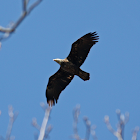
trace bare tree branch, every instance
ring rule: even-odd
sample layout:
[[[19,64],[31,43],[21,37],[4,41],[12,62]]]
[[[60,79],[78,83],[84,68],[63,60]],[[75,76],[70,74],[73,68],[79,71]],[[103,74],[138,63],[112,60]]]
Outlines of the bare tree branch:
[[[80,114],[80,105],[77,105],[74,110],[73,113],[74,120],[73,125],[73,129],[74,133],[73,138],[77,140],[81,140],[80,136],[79,136],[77,127],[79,114]]]
[[[106,115],[104,118],[106,124],[108,129],[109,129],[109,131],[115,135],[116,132],[115,131],[112,127],[109,121],[109,116]]]
[[[10,106],[8,107],[9,121],[9,122],[6,134],[6,138],[2,137],[3,136],[0,136],[0,140],[12,140],[16,137],[12,136],[11,138],[11,133],[13,126],[13,124],[16,119],[18,115],[17,111],[16,113],[13,112],[13,108],[14,107]],[[0,114],[1,116],[1,112],[0,110]]]
[[[41,128],[38,124],[36,118],[33,118],[32,120],[32,124],[36,129],[40,131]]]
[[[40,134],[38,140],[43,140],[43,139],[45,135],[45,131],[46,127],[49,117],[51,109],[50,105],[48,108],[46,108],[45,114],[42,124],[40,131]],[[45,106],[43,104],[40,105]]]
[[[0,32],[4,33],[3,34],[0,38],[0,41],[4,40],[2,39],[7,39],[15,30],[24,19],[27,15],[29,15],[32,10],[38,5],[42,2],[42,0],[38,0],[35,2],[27,9],[28,4],[29,0],[22,0],[23,10],[22,14],[17,21],[18,22],[16,22],[9,27],[7,28],[3,28],[5,27],[0,26]]]
[[[87,118],[89,117],[84,117],[83,119],[85,123],[86,129],[86,134],[84,139],[81,139],[78,133],[77,125],[78,123],[78,119],[80,112],[80,105],[77,105],[74,110],[73,114],[74,120],[73,126],[74,134],[73,133],[72,138],[76,139],[77,140],[89,140],[90,134],[92,135],[94,140],[98,140],[96,136],[95,129],[96,128],[95,125],[91,126],[91,123],[89,119]]]
[[[137,136],[139,129],[139,127],[135,127],[135,128],[132,132],[132,140],[137,140]]]
[[[11,106],[9,106],[9,112],[8,110],[9,116],[9,123],[6,135],[6,139],[4,140],[10,140],[11,131],[12,131],[13,124],[16,119],[18,115],[18,113],[13,113],[13,107]]]
[[[112,134],[118,138],[118,140],[123,140],[124,138],[123,133],[124,135],[124,128],[126,123],[128,122],[129,118],[129,113],[125,113],[125,115],[121,114],[120,110],[118,109],[117,108],[116,112],[118,119],[119,123],[118,121],[117,130],[117,131],[114,130],[111,125],[109,121],[109,116],[105,116],[105,118],[104,119],[107,127]]]
[[[43,103],[41,103],[41,107],[42,107],[44,111],[45,109],[45,114],[42,124],[41,128],[37,123],[37,122],[35,118],[33,119],[32,124],[34,127],[40,131],[40,136],[39,134],[38,140],[43,140],[44,138],[48,138],[48,136],[51,130],[52,130],[52,126],[50,124],[47,128],[47,131],[46,129],[47,123],[50,115],[51,109],[51,107],[45,107],[45,104]],[[35,138],[37,137],[36,135]]]
[[[84,117],[83,119],[85,123],[86,127],[86,131],[85,140],[88,140],[90,135],[91,127],[91,123],[88,118],[89,117]]]
[[[91,134],[94,140],[98,140],[97,136],[96,135],[96,131],[95,133],[96,126],[94,125],[92,125],[91,130]]]

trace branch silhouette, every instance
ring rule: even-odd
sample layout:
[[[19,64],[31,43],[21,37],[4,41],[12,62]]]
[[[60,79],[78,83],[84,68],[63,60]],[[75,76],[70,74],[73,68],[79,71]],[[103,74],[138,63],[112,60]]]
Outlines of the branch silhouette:
[[[89,117],[84,117],[83,120],[85,122],[86,130],[85,138],[83,139],[81,139],[78,133],[78,127],[77,129],[79,114],[80,116],[80,105],[78,105],[74,108],[73,115],[74,120],[73,124],[73,128],[74,134],[72,136],[73,139],[78,140],[89,140],[90,134],[91,134],[94,140],[98,140],[96,136],[95,130],[96,126],[94,125],[91,126],[91,123],[89,119],[87,118]]]
[[[118,109],[117,108],[116,112],[118,119],[117,130],[115,131],[112,127],[109,120],[109,116],[105,116],[104,118],[106,125],[108,129],[112,134],[118,138],[118,140],[124,140],[124,128],[126,124],[129,120],[129,113],[127,112],[126,111],[125,115],[120,113],[122,112]],[[132,140],[136,140],[137,138],[137,134],[139,130],[139,127],[136,127],[132,132]]]
[[[16,29],[19,25],[25,18],[25,16],[26,18],[28,14],[29,15],[32,10],[43,1],[41,0],[37,0],[28,8],[27,9],[29,1],[30,0],[22,0],[22,5],[23,9],[22,10],[22,14],[17,21],[17,22],[10,24],[9,27],[5,28],[5,27],[0,26],[0,32],[4,34],[0,36],[0,42],[3,41],[3,40],[8,38]]]
[[[50,125],[47,127],[47,125],[49,119],[50,113],[52,108],[50,106],[46,107],[44,103],[42,103],[40,104],[44,111],[45,111],[45,115],[43,120],[41,128],[37,123],[37,121],[35,117],[32,121],[32,124],[36,129],[40,131],[40,132],[39,136],[35,135],[35,139],[42,140],[45,138],[48,138],[49,136],[50,131],[52,130],[52,126]],[[46,126],[47,128],[46,130]]]
[[[13,111],[13,107],[11,105],[8,107],[9,121],[9,122],[6,134],[6,138],[5,138],[1,136],[0,137],[1,140],[7,140],[14,139],[14,137],[11,137],[11,133],[13,126],[13,124],[16,119],[18,115],[18,112],[14,113]],[[1,115],[1,110],[0,113]]]

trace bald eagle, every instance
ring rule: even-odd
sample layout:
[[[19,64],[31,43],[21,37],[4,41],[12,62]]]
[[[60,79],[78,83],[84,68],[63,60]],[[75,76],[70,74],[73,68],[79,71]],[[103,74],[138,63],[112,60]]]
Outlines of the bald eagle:
[[[58,71],[53,75],[49,78],[49,81],[46,90],[46,94],[47,102],[49,105],[50,106],[55,105],[55,101],[57,104],[57,101],[62,90],[64,90],[69,83],[70,83],[74,76],[75,75],[79,76],[81,79],[85,81],[90,79],[90,74],[80,69],[80,67],[84,62],[92,46],[98,42],[99,37],[96,32],[92,32],[94,33],[89,33],[80,38],[72,44],[72,47],[70,53],[67,58],[63,59],[52,59],[60,65],[60,67]]]

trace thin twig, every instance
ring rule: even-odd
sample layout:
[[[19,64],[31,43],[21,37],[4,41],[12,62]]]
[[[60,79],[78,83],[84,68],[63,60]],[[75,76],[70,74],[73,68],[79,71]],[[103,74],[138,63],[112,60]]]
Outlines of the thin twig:
[[[9,106],[9,112],[8,110],[9,116],[9,123],[6,135],[6,139],[4,140],[10,140],[10,137],[13,125],[14,122],[17,117],[18,113],[15,113],[14,115],[13,111],[13,107],[11,106]]]
[[[135,127],[135,128],[132,132],[132,140],[137,140],[137,135],[139,131],[139,127]]]
[[[23,10],[22,14],[17,21],[18,22],[16,22],[11,26],[7,28],[5,28],[1,26],[0,27],[0,32],[5,33],[0,37],[0,41],[2,41],[4,39],[8,38],[15,30],[24,19],[27,15],[29,15],[32,10],[38,5],[40,4],[42,0],[38,0],[35,2],[27,9],[28,4],[29,0],[22,0]]]
[[[74,133],[73,138],[77,140],[81,140],[80,136],[79,136],[77,127],[79,114],[80,114],[80,105],[77,105],[74,110],[73,115],[74,119],[73,126]]]
[[[126,123],[128,122],[129,118],[129,113],[125,113],[125,115],[121,114],[120,110],[118,109],[117,108],[116,112],[118,119],[119,123],[118,121],[117,130],[117,131],[114,130],[111,125],[109,121],[109,116],[105,116],[105,118],[104,119],[107,127],[112,134],[118,138],[118,140],[123,140],[124,138],[123,133],[124,135],[124,128]]]
[[[96,135],[96,131],[95,133],[96,126],[94,124],[91,128],[91,134],[94,140],[98,140],[97,136]]]
[[[32,124],[36,129],[40,131],[41,128],[38,124],[36,118],[33,118],[32,120]]]
[[[112,127],[109,121],[109,116],[105,116],[104,119],[108,129],[109,129],[109,131],[115,135],[116,132],[115,131]]]
[[[95,125],[91,126],[91,123],[89,119],[87,118],[89,117],[84,117],[83,119],[85,123],[86,129],[86,134],[84,139],[81,139],[78,133],[77,125],[78,123],[78,119],[80,112],[80,105],[77,105],[74,110],[73,115],[74,119],[73,128],[74,134],[72,136],[73,139],[80,140],[89,140],[90,134],[92,135],[94,140],[98,140],[95,133],[95,127],[96,129]]]
[[[13,126],[13,124],[16,119],[18,115],[17,111],[15,114],[13,111],[13,107],[11,106],[9,106],[8,115],[9,113],[9,122],[6,134],[6,138],[3,138],[0,134],[0,139],[3,140],[10,140],[11,138],[14,139],[14,137],[11,137],[11,133]],[[0,114],[1,116],[1,112],[0,110]]]
[[[87,117],[84,117],[83,119],[85,123],[86,127],[86,131],[85,140],[89,140],[90,133],[91,129],[91,123]]]

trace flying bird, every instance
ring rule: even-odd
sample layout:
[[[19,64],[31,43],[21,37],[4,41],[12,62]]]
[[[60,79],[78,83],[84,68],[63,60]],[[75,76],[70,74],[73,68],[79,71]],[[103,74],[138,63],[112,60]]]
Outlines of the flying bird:
[[[64,59],[52,59],[60,65],[60,67],[58,71],[53,75],[49,78],[49,81],[46,90],[46,94],[47,102],[49,105],[50,106],[55,105],[55,101],[57,104],[57,101],[61,92],[62,92],[71,81],[74,77],[74,75],[76,75],[80,77],[81,79],[85,81],[90,79],[90,74],[80,69],[80,67],[84,62],[92,46],[98,42],[99,37],[96,32],[92,32],[94,33],[89,33],[83,36],[76,41],[72,44],[71,50],[68,56]]]

